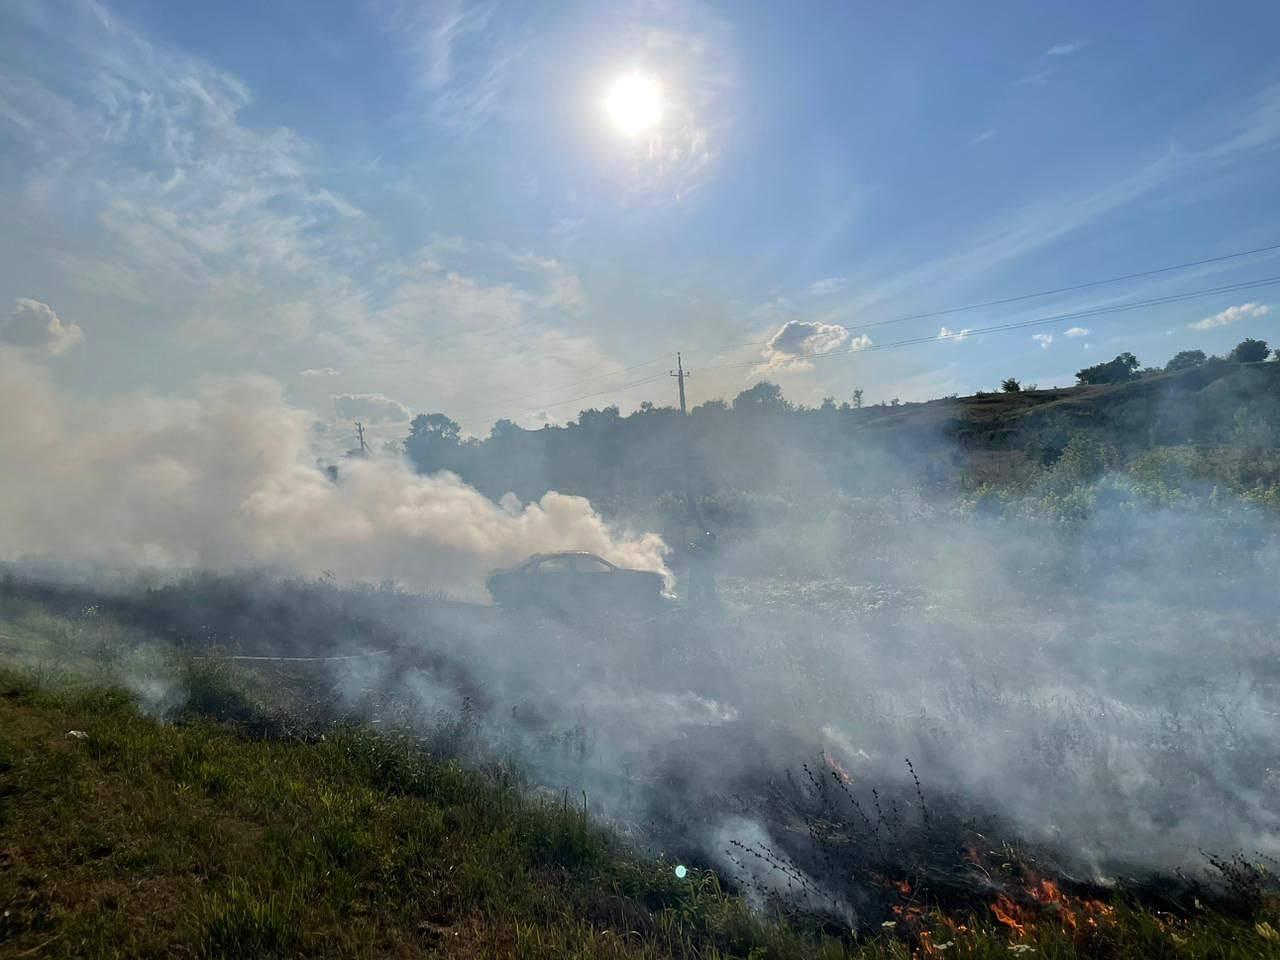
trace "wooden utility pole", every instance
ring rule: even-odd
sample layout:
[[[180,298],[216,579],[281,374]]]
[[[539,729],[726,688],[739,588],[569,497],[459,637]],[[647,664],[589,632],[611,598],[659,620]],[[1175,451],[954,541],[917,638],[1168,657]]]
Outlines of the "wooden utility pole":
[[[683,370],[681,354],[678,351],[677,358],[677,371],[670,371],[670,376],[677,378],[678,382],[679,394],[680,411],[683,416],[687,414],[684,382],[686,377],[691,376],[691,372]]]
[[[363,424],[359,421],[356,421],[356,426],[359,443],[360,455],[363,457],[367,457],[368,453],[367,445],[365,440]]]

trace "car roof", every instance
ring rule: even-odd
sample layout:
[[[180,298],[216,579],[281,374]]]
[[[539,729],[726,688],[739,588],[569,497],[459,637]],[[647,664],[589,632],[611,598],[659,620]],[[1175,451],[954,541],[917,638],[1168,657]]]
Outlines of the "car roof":
[[[549,553],[538,553],[533,555],[524,562],[527,564],[544,561],[544,560],[571,557],[585,557],[601,561],[612,566],[608,561],[601,557],[588,551],[582,550],[576,550],[574,551],[564,551]]]

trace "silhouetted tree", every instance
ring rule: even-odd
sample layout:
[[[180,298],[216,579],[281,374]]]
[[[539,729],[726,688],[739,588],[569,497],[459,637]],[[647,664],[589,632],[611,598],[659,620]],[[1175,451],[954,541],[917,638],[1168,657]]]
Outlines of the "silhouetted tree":
[[[1165,367],[1166,371],[1174,371],[1192,368],[1203,364],[1207,358],[1203,350],[1194,349],[1181,351],[1170,360]]]
[[[733,401],[733,410],[738,411],[783,412],[790,409],[790,405],[782,396],[781,386],[767,381],[761,381],[753,386],[741,392]]]
[[[1248,338],[1235,346],[1228,356],[1229,360],[1238,363],[1259,362],[1265,360],[1271,351],[1266,341]]]
[[[852,399],[851,406],[855,409],[860,409],[863,407],[864,397],[864,390],[861,388],[855,388],[852,393]]]
[[[1082,369],[1076,375],[1078,380],[1084,384],[1101,384],[1123,382],[1132,378],[1140,365],[1136,357],[1131,352],[1124,352],[1112,360]]]
[[[1002,381],[1001,386],[1002,392],[1011,393],[1021,392],[1022,386],[1016,378],[1010,377]]]
[[[404,451],[420,472],[432,472],[444,469],[457,469],[460,446],[460,425],[441,412],[428,415],[420,414],[411,421],[409,435],[404,442]]]

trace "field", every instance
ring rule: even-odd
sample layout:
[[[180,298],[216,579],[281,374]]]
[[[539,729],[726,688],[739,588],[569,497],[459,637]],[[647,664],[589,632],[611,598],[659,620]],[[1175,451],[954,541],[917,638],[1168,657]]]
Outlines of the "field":
[[[866,795],[829,753],[830,768],[796,767],[799,789],[765,788],[745,807],[775,838],[753,835],[749,823],[723,841],[727,859],[710,858],[691,832],[656,825],[636,833],[598,775],[587,793],[547,790],[549,766],[469,743],[467,709],[414,724],[393,711],[324,709],[330,666],[200,660],[192,649],[112,617],[108,604],[70,614],[53,602],[8,597],[0,623],[0,852],[0,956],[314,956],[921,957],[1042,955],[1048,957],[1280,957],[1280,911],[1267,861],[1222,858],[1200,878],[1154,875],[1099,885],[1039,851],[970,818],[912,783]],[[665,772],[626,781],[650,800]],[[689,792],[666,800],[708,802],[708,794]],[[868,604],[874,610],[888,603],[882,590]],[[566,754],[564,737],[543,752]]]

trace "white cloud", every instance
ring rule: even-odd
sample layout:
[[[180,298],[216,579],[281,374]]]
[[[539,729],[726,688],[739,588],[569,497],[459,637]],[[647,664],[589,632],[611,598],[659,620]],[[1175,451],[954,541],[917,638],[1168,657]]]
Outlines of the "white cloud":
[[[815,296],[827,296],[837,292],[843,288],[847,282],[845,278],[841,277],[828,277],[813,282],[808,289],[809,294]]]
[[[49,305],[33,299],[17,298],[13,309],[7,321],[0,322],[0,339],[13,345],[54,355],[61,354],[83,340],[83,331],[76,323],[63,321]]]
[[[1073,42],[1054,45],[1045,51],[1045,55],[1052,57],[1068,56],[1076,52],[1084,46],[1084,42]]]
[[[808,355],[828,353],[839,348],[849,340],[849,333],[843,326],[813,321],[790,320],[783,324],[769,340],[762,352],[766,362],[761,369],[765,371],[781,369],[801,370],[811,368],[812,364],[804,358]],[[861,349],[871,341],[864,336],[853,340],[852,349]]]
[[[0,69],[0,93],[10,109],[0,110],[0,131],[19,141],[13,172],[27,215],[51,219],[51,228],[75,231],[65,245],[75,252],[47,257],[65,268],[67,282],[98,299],[109,297],[131,313],[135,331],[150,325],[192,347],[220,346],[243,355],[273,344],[289,344],[349,321],[344,311],[357,296],[350,271],[367,254],[371,227],[357,209],[317,181],[324,174],[311,145],[287,128],[250,126],[241,115],[253,100],[250,91],[235,77],[181,51],[152,42],[122,19],[85,2],[66,4],[66,18],[32,21],[30,42],[49,60],[48,69],[26,75],[8,64]],[[40,117],[38,136],[25,124]]]
[[[985,142],[995,138],[999,132],[994,129],[986,129],[973,138],[972,143],[976,144]]]
[[[1032,335],[1032,339],[1041,345],[1042,349],[1047,349],[1054,341],[1055,335],[1051,333],[1038,333]]]
[[[1245,304],[1237,305],[1226,308],[1218,313],[1188,325],[1190,329],[1205,330],[1231,325],[1241,320],[1259,318],[1269,313],[1270,309],[1267,305],[1250,302]]]
[[[306,379],[312,379],[334,377],[340,376],[342,372],[332,367],[323,367],[319,368],[310,368],[300,371],[299,376]]]
[[[410,411],[402,404],[380,393],[366,393],[358,394],[346,393],[332,396],[336,413],[339,418],[349,420],[366,420],[370,422],[402,422],[410,420]]]
[[[937,339],[943,341],[959,342],[968,337],[972,331],[968,328],[958,330],[952,330],[944,326],[940,330]]]
[[[872,346],[873,342],[868,335],[864,334],[855,337],[850,340],[850,352],[855,352],[866,349]]]
[[[1065,331],[1064,336],[1072,338],[1086,336],[1091,332],[1090,328],[1078,327],[1072,327]]]

